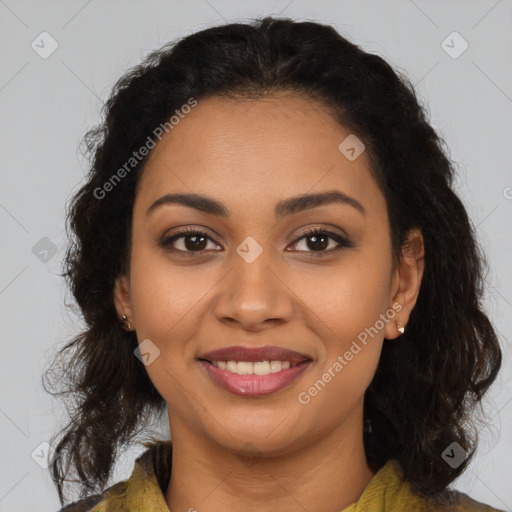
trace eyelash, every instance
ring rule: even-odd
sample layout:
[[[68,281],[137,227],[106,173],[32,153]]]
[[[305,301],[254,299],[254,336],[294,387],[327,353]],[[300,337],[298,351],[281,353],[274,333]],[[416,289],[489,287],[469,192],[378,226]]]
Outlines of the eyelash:
[[[325,235],[338,243],[338,246],[332,249],[325,251],[298,251],[309,253],[311,257],[321,257],[326,255],[330,255],[343,249],[354,247],[354,244],[346,238],[338,234],[325,229],[316,228],[312,228],[303,233],[294,241],[292,245],[296,245],[301,240],[316,235]],[[161,248],[169,250],[170,252],[181,253],[187,257],[194,257],[204,252],[204,250],[198,251],[186,251],[173,248],[169,249],[173,242],[188,235],[198,235],[206,238],[212,241],[206,232],[199,230],[196,228],[187,228],[170,236],[164,237],[161,240],[158,244]]]

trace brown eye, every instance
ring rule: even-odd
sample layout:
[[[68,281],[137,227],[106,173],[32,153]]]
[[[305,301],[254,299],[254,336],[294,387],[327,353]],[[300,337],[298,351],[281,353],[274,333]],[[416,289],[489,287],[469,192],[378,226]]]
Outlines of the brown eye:
[[[200,253],[206,249],[208,240],[211,240],[207,233],[194,229],[185,229],[173,235],[164,237],[159,243],[161,247],[176,253],[182,253],[186,254],[195,253]],[[181,247],[176,247],[175,242],[182,240],[181,244],[180,242]]]
[[[303,235],[294,242],[294,246],[299,244],[301,240],[305,239],[305,246],[311,251],[298,251],[301,252],[310,252],[312,256],[319,256],[331,254],[344,248],[353,247],[353,244],[346,238],[336,233],[330,231],[319,229],[312,229],[303,234]],[[335,242],[334,246],[325,251],[329,246],[331,240]]]

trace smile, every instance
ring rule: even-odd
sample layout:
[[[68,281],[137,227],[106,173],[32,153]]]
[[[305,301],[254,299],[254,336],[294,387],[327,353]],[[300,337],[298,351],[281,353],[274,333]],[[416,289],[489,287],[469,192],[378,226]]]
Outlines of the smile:
[[[310,365],[313,361],[309,355],[281,347],[273,346],[252,347],[244,346],[230,346],[201,354],[198,360],[214,383],[235,395],[254,398],[270,395],[288,387],[297,380]]]
[[[223,389],[235,395],[251,398],[265,397],[291,386],[309,367],[312,361],[308,360],[291,365],[289,361],[262,361],[258,362],[238,361],[216,361],[212,362],[200,359],[200,363],[212,380]]]

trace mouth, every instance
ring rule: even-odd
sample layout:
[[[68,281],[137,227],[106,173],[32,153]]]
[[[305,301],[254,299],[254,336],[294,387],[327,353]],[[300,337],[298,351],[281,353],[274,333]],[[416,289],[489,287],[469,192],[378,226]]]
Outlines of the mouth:
[[[279,391],[291,385],[311,364],[312,360],[309,356],[290,350],[275,346],[256,348],[252,348],[237,346],[217,350],[201,355],[198,360],[214,382],[235,395],[249,397],[262,397]]]

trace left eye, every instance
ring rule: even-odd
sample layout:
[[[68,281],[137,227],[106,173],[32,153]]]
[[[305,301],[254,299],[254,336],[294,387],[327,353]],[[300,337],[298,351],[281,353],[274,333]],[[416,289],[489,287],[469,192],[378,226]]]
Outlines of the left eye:
[[[303,234],[295,241],[293,245],[299,245],[302,239],[308,248],[314,247],[314,249],[311,254],[313,256],[320,256],[324,254],[328,254],[352,246],[351,242],[346,238],[338,234],[325,230],[313,229]],[[334,241],[335,245],[328,250],[324,250],[329,246],[329,240]]]
[[[308,248],[313,248],[313,251],[298,251],[301,252],[311,252],[311,256],[321,256],[325,254],[329,254],[347,247],[352,247],[353,245],[348,239],[336,233],[325,230],[317,229],[313,229],[303,234],[293,242],[292,246],[299,245],[303,239]],[[169,250],[175,253],[182,253],[192,257],[196,253],[200,253],[204,251],[208,241],[214,242],[205,232],[194,229],[187,229],[170,236],[165,237],[158,243],[161,247]],[[174,244],[179,240],[183,240],[181,244],[183,248],[176,248]],[[329,240],[336,242],[335,246],[325,250],[329,245]],[[220,246],[214,243],[216,247]]]

